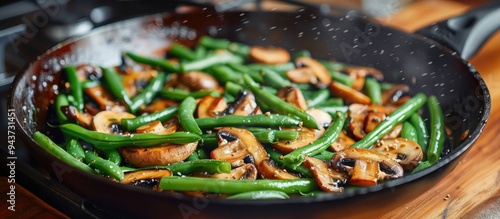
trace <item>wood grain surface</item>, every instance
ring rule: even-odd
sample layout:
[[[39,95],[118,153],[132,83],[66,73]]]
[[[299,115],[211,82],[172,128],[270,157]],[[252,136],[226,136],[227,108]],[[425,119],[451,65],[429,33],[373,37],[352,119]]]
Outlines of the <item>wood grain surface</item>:
[[[385,197],[384,204],[372,205],[365,205],[373,202],[373,200],[361,200],[359,206],[336,206],[342,209],[337,215],[311,215],[311,218],[444,218],[500,218],[500,152],[499,148],[500,138],[500,33],[496,33],[484,46],[476,56],[470,60],[484,78],[490,90],[492,102],[491,116],[480,138],[453,171],[436,182],[430,190],[418,195],[412,200],[398,199],[398,197]],[[381,22],[410,32],[436,21],[461,13],[476,5],[486,1],[474,1],[470,0],[452,1],[423,0],[412,3],[390,17],[380,20]],[[25,190],[20,189],[18,193],[18,202],[19,211],[15,213],[16,218],[30,218],[34,217],[57,218],[64,216]],[[14,216],[2,208],[0,212],[0,217]],[[4,195],[7,191],[2,187],[1,191]],[[7,180],[0,178],[2,184]]]

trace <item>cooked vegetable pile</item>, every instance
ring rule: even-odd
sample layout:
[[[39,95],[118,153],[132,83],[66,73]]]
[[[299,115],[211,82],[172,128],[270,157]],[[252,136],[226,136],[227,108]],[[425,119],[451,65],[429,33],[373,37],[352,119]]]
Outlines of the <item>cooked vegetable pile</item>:
[[[169,49],[166,59],[152,58],[125,51],[121,66],[109,67],[88,64],[64,67],[62,84],[64,88],[58,95],[53,106],[59,124],[50,124],[60,129],[65,141],[57,144],[42,132],[36,132],[32,138],[47,151],[70,165],[83,171],[104,176],[123,184],[148,185],[155,190],[224,198],[247,199],[265,199],[288,198],[288,194],[307,195],[319,192],[343,192],[346,186],[373,186],[382,181],[400,178],[438,163],[446,136],[443,115],[437,98],[420,93],[411,96],[408,85],[383,83],[383,73],[374,68],[348,65],[333,61],[314,59],[308,51],[300,51],[292,56],[289,51],[278,47],[250,46],[226,40],[202,36],[194,49],[174,42]],[[426,110],[430,118],[424,120],[421,115]]]

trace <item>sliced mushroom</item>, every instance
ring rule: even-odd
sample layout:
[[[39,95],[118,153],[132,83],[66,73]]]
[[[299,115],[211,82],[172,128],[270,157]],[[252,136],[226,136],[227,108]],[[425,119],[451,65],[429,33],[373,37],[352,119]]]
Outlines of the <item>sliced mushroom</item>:
[[[93,126],[95,131],[111,134],[123,134],[123,129],[120,122],[122,118],[135,118],[135,116],[134,115],[127,112],[104,111],[101,111],[93,117]]]
[[[350,75],[354,75],[358,77],[364,77],[367,75],[369,75],[380,81],[381,80],[383,80],[384,76],[382,72],[376,69],[371,67],[352,66],[344,69],[342,70],[346,71],[346,73]]]
[[[294,86],[290,86],[292,87],[286,87],[279,89],[276,95],[284,100],[302,110],[306,110],[307,108],[307,104],[305,99],[301,91],[301,90]]]
[[[391,87],[391,88],[387,90],[382,93],[382,103],[385,104],[398,101],[405,93],[409,92],[410,89],[408,85],[404,84],[398,84]]]
[[[241,143],[245,146],[246,150],[253,158],[255,165],[258,167],[260,163],[264,160],[268,159],[268,155],[261,143],[255,138],[251,132],[245,129],[235,128],[230,128],[226,127],[219,130],[218,133],[219,135],[223,133],[227,135],[230,135],[241,141]]]
[[[419,163],[423,157],[423,153],[421,148],[418,143],[414,142],[414,141],[403,138],[396,138],[392,139],[385,139],[380,141],[376,143],[374,148],[371,149],[387,155],[398,162],[404,169],[406,171],[412,171]]]
[[[157,166],[161,166],[180,162],[186,159],[190,155],[194,152],[197,146],[198,142],[192,142],[194,143],[183,144],[185,145],[168,144],[164,144],[157,147],[151,147],[147,148],[139,147],[123,147],[118,149],[123,158],[130,164],[137,167]]]
[[[124,174],[124,178],[121,182],[121,183],[126,184],[128,184],[136,182],[142,180],[144,180],[159,179],[163,177],[167,177],[172,176],[172,172],[169,170],[165,170],[161,169],[163,170],[142,170],[130,172],[128,172]]]
[[[283,48],[279,47],[269,47],[255,46],[250,47],[249,56],[253,61],[260,63],[271,64],[279,64],[286,63],[290,61],[290,55],[288,51]]]
[[[148,105],[143,109],[142,108],[141,112],[149,114],[162,110],[169,107],[176,106],[179,104],[176,101],[168,99],[158,98],[159,99],[155,99]]]
[[[230,180],[253,180],[257,179],[258,173],[257,168],[252,164],[245,164],[236,168],[232,169],[230,173],[224,173],[212,174],[208,176],[208,177],[212,178]]]
[[[259,172],[262,177],[266,179],[278,179],[282,180],[293,179],[298,179],[299,177],[287,172],[283,169],[276,166],[272,160],[268,159],[266,159],[261,162],[258,167]]]
[[[215,78],[211,75],[204,72],[193,71],[195,72],[190,72],[179,74],[177,74],[177,87],[187,89],[191,91],[210,90],[214,90],[218,88],[219,84]]]
[[[331,166],[335,169],[347,173],[350,177],[349,184],[357,186],[371,186],[376,185],[379,180],[400,178],[404,176],[404,171],[400,164],[390,157],[386,155],[373,150],[354,148],[348,148],[344,150],[337,152],[331,160]]]
[[[145,70],[143,71],[135,71],[129,74],[124,75],[122,83],[129,97],[132,97],[136,95],[143,87],[147,86],[148,83],[151,78],[155,77],[159,73],[155,70]]]
[[[335,142],[331,144],[329,148],[335,152],[343,150],[347,148],[348,148],[356,142],[353,139],[346,135],[344,131],[340,131],[339,135]]]
[[[245,115],[243,116],[251,115],[255,111],[257,107],[257,103],[256,102],[255,97],[250,91],[246,90],[239,92],[237,98],[236,96],[236,100],[232,103],[224,110],[222,114],[225,115],[229,114],[238,115]]]
[[[368,107],[367,105],[359,104],[352,104],[348,106],[349,124],[349,129],[353,137],[354,137],[359,140],[363,138],[366,134],[364,131],[364,125],[365,119],[368,113],[367,111]]]
[[[318,83],[318,79],[313,72],[311,68],[307,67],[299,67],[301,68],[297,68],[289,70],[285,73],[286,77],[291,81],[298,84],[316,84]]]
[[[328,86],[332,81],[331,76],[328,70],[321,63],[314,59],[309,57],[300,57],[296,59],[297,66],[305,66],[311,68],[312,71],[318,80],[318,84],[316,84],[317,86],[322,87]]]
[[[234,166],[240,166],[243,162],[244,164],[243,159],[247,156],[248,152],[246,150],[246,146],[242,144],[240,140],[236,140],[227,142],[220,144],[216,149],[212,150],[210,155],[212,159],[225,161],[231,163],[233,167]]]
[[[303,162],[306,167],[314,174],[316,182],[323,191],[330,192],[343,192],[344,187],[343,189],[342,185],[346,183],[347,179],[347,175],[345,173],[337,171],[331,168],[323,161],[319,159],[311,157],[306,157]]]
[[[92,123],[94,116],[88,113],[80,113],[77,108],[71,105],[67,105],[69,106],[63,106],[62,105],[61,110],[66,117],[75,121],[76,121],[82,126],[88,129],[92,129]]]
[[[118,105],[118,103],[114,101],[114,98],[103,86],[99,85],[98,86],[90,87],[84,89],[84,92],[98,104],[100,109],[103,110],[111,110],[114,106]]]
[[[365,123],[364,128],[365,133],[369,133],[370,132],[377,127],[380,123],[386,119],[386,114],[385,114],[381,112],[369,112],[366,117],[365,119]]]
[[[320,134],[321,136],[325,127],[327,127],[331,124],[332,120],[332,116],[323,110],[314,108],[309,108],[311,109],[307,109],[306,112],[307,113],[313,117],[322,131]]]
[[[136,133],[160,133],[165,131],[166,130],[161,121],[157,120],[139,127],[136,129]]]
[[[215,97],[209,94],[202,98],[200,100],[198,104],[196,114],[198,118],[217,117],[217,115],[224,111],[227,107],[227,103],[225,98],[223,97]]]
[[[273,148],[283,153],[289,153],[296,149],[303,147],[317,140],[319,136],[318,137],[317,131],[316,129],[302,128],[298,131],[298,138],[294,141],[280,141],[276,143],[273,144]]]
[[[330,90],[333,96],[341,97],[344,101],[345,103],[349,104],[356,103],[368,105],[371,103],[371,99],[369,97],[362,93],[352,88],[337,82],[332,82],[330,85]]]

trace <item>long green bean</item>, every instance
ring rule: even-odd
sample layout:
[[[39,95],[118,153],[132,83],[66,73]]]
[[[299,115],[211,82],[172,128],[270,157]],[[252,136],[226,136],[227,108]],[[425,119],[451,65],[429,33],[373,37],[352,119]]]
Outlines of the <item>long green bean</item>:
[[[127,131],[134,131],[139,127],[147,124],[157,120],[164,122],[174,117],[178,110],[178,107],[174,106],[173,107],[169,107],[159,111],[153,113],[148,115],[139,116],[134,118],[127,118],[121,119],[121,124],[123,128]]]
[[[277,127],[298,127],[301,121],[293,117],[275,114],[268,115],[262,114],[256,115],[243,116],[237,115],[228,115],[215,118],[199,118],[195,119],[199,127],[203,130],[207,130],[212,129],[218,127],[264,127],[268,128]]]
[[[83,92],[82,83],[79,81],[76,67],[74,66],[73,66],[68,65],[64,66],[64,71],[67,79],[69,83],[71,92],[70,93],[73,98],[74,102],[73,104],[80,112],[83,110],[84,106]]]
[[[432,164],[437,163],[440,157],[443,147],[446,133],[445,132],[445,128],[444,117],[439,101],[436,96],[430,96],[428,102],[428,106],[430,114],[430,136],[427,154],[428,161]]]
[[[193,115],[195,111],[197,106],[196,101],[193,97],[187,97],[187,98],[183,100],[179,107],[178,118],[180,123],[184,130],[195,134],[201,135],[203,133],[202,132],[195,119]]]

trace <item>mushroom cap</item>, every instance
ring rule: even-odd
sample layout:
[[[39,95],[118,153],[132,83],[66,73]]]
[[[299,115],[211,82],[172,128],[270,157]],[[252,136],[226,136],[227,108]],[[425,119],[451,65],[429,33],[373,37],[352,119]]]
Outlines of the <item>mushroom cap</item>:
[[[102,111],[98,113],[93,117],[93,126],[95,131],[111,134],[118,133],[119,135],[121,130],[116,130],[114,129],[121,126],[120,120],[124,118],[135,118],[135,114],[134,116],[133,114],[126,112],[106,111]]]

